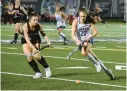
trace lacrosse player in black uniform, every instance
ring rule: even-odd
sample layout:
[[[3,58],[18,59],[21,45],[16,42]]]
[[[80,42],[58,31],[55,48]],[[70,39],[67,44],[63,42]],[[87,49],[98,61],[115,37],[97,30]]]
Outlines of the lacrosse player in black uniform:
[[[15,43],[16,44],[17,43],[18,35],[23,32],[20,30],[20,28],[22,26],[22,22],[23,22],[23,13],[27,15],[27,13],[26,10],[21,6],[21,4],[20,4],[20,0],[15,0],[15,2],[13,6],[8,8],[10,8],[8,12],[8,14],[12,15],[13,16],[13,21],[15,25],[15,33],[14,33],[14,39],[10,43],[13,44]],[[24,12],[22,13],[22,12]]]
[[[23,48],[24,54],[25,54],[28,61],[28,63],[33,69],[35,73],[36,74],[32,77],[36,79],[41,77],[42,75],[42,74],[39,69],[36,62],[37,61],[45,68],[46,76],[46,77],[50,77],[51,75],[50,67],[49,66],[46,61],[44,57],[41,56],[39,51],[38,51],[40,48],[41,39],[39,35],[39,31],[40,32],[42,36],[46,39],[48,45],[49,45],[50,47],[51,43],[46,35],[43,30],[42,25],[38,23],[38,15],[36,14],[31,14],[31,16],[29,16],[29,23],[28,21],[25,25],[24,23],[23,30],[23,36],[21,40],[22,44],[23,44]],[[31,54],[34,53],[33,55]]]
[[[100,16],[99,12],[103,11],[102,10],[100,7],[100,6],[97,2],[95,5],[95,12],[94,10],[95,14],[95,15],[94,19],[96,20],[97,23],[99,21],[105,24],[108,22],[103,21]]]

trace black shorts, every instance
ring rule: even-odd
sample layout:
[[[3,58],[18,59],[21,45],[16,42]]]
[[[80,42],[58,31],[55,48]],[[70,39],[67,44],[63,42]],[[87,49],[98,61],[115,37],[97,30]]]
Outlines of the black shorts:
[[[41,39],[39,35],[31,38],[30,37],[30,42],[33,44],[39,43],[40,44],[41,43]],[[27,43],[24,37],[21,38],[21,43],[23,44]]]
[[[98,12],[97,13],[96,11],[95,16],[101,17],[100,16]]]
[[[18,18],[13,18],[13,20],[14,24],[18,23],[22,23],[23,19],[20,17],[16,17]]]

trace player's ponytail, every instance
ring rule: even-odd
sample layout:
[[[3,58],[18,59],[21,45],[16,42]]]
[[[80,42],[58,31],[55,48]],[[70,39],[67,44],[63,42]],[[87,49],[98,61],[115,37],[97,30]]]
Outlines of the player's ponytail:
[[[32,17],[38,17],[38,14],[34,13],[33,13],[30,15],[29,16],[28,20],[30,21]]]
[[[88,14],[89,18],[89,21],[94,24],[96,24],[96,22],[94,18],[95,17],[95,13],[90,13]]]

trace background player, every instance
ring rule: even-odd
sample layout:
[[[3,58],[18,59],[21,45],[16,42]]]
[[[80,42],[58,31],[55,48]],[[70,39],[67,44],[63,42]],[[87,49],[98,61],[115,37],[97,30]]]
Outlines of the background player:
[[[24,54],[25,54],[29,64],[31,66],[35,72],[35,74],[33,78],[39,78],[43,75],[42,74],[39,69],[35,61],[36,60],[45,68],[46,76],[46,77],[50,77],[51,75],[51,74],[50,68],[46,61],[44,57],[43,58],[38,50],[40,49],[40,47],[41,39],[39,35],[39,31],[41,34],[46,40],[49,46],[51,45],[51,43],[46,35],[43,30],[42,25],[41,26],[38,22],[38,15],[36,14],[32,14],[34,15],[29,16],[29,22],[26,23],[23,27],[23,36],[21,40],[22,41]],[[31,55],[32,53],[36,53],[35,55]]]
[[[23,21],[23,13],[27,15],[27,13],[26,10],[21,6],[21,4],[20,4],[20,0],[15,0],[15,2],[14,5],[12,7],[9,7],[11,9],[8,11],[8,14],[13,15],[13,21],[15,25],[15,33],[14,33],[14,39],[10,42],[12,45],[14,43],[16,44],[17,43],[18,35],[19,35],[19,33],[21,33],[20,27],[22,26],[22,21]],[[22,13],[22,12],[24,12]]]
[[[65,34],[62,32],[65,27],[66,26],[65,21],[68,17],[61,9],[60,5],[56,5],[56,9],[55,14],[54,13],[57,23],[57,30],[60,37],[60,39],[61,37],[64,41],[65,46],[67,44],[67,40]]]
[[[106,24],[106,22],[102,20],[99,14],[99,12],[103,11],[102,10],[100,7],[100,6],[97,2],[95,5],[95,17],[94,18],[96,21],[97,23],[99,21],[105,24]]]

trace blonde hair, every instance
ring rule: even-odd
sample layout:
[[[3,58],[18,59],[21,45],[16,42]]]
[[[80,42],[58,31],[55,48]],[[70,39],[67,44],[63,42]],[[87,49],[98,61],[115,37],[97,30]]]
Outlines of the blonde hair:
[[[80,12],[84,12],[87,16],[88,13],[86,8],[80,8],[79,10],[79,14]]]

